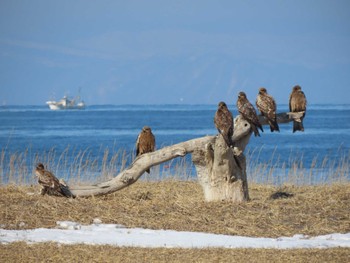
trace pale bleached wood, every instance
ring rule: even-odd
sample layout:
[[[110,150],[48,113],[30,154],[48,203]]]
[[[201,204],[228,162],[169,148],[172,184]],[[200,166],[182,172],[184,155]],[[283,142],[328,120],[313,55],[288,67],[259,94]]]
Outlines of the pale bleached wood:
[[[136,182],[142,175],[149,168],[177,157],[182,157],[192,152],[192,159],[196,167],[198,179],[203,188],[205,199],[209,201],[228,200],[234,202],[241,202],[249,199],[248,185],[246,171],[246,163],[244,153],[243,153],[249,141],[252,132],[250,124],[239,115],[235,119],[235,125],[233,139],[235,145],[234,149],[227,147],[220,135],[216,136],[207,136],[187,141],[163,148],[151,153],[144,154],[136,158],[130,166],[110,180],[105,182],[94,185],[83,186],[73,185],[68,187],[73,196],[82,197],[104,195],[120,190]],[[277,119],[278,123],[286,123],[299,118],[304,113],[279,113]],[[267,125],[267,120],[262,116],[258,116],[263,125]]]
[[[228,147],[221,135],[217,135],[215,142],[209,142],[204,149],[197,149],[192,155],[192,160],[196,167],[197,175],[200,184],[201,184],[204,194],[205,201],[229,201],[234,203],[238,203],[249,200],[249,195],[246,171],[246,164],[245,157],[243,153],[251,135],[251,127],[249,123],[239,115],[234,119],[234,134],[233,139],[235,146],[234,148]]]
[[[198,148],[204,148],[206,144],[214,140],[216,136],[207,136],[200,138],[191,140],[163,148],[154,152],[141,155],[135,159],[133,163],[125,170],[112,179],[108,181],[99,184],[88,186],[70,186],[70,190],[73,195],[82,197],[84,196],[99,195],[103,195],[111,193],[122,189],[132,184],[138,180],[142,175],[145,171],[151,167],[170,160],[177,157],[182,157]]]

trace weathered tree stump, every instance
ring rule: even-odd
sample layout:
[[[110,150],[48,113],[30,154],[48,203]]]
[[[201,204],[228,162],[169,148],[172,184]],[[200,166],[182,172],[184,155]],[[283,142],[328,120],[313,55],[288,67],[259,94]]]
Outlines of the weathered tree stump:
[[[206,201],[218,201],[225,200],[237,203],[249,200],[249,194],[246,170],[246,160],[244,151],[249,142],[252,132],[251,125],[239,114],[234,121],[234,131],[233,140],[235,144],[234,149],[227,147],[221,135],[218,135],[213,143],[208,143],[204,149],[197,149],[192,155],[192,160],[196,167],[198,179],[203,189]],[[300,119],[301,113],[281,113],[277,115],[277,123],[287,123],[295,119]],[[259,116],[259,120],[262,125],[269,125],[264,116]]]
[[[233,140],[235,143],[235,147],[233,148],[228,147],[221,135],[216,136],[214,143],[209,142],[204,149],[197,149],[192,154],[192,160],[196,167],[198,179],[203,189],[206,202],[207,201],[220,201],[225,200],[237,203],[249,200],[248,185],[246,171],[246,160],[243,153],[246,146],[248,144],[251,133],[251,125],[239,115],[239,116],[235,118],[235,124]]]
[[[122,189],[136,182],[142,175],[147,170],[151,167],[170,160],[177,157],[182,157],[189,153],[192,153],[192,160],[195,165],[199,182],[204,190],[205,201],[220,201],[225,200],[237,203],[249,200],[249,195],[246,168],[246,160],[244,151],[249,141],[252,132],[250,124],[239,115],[235,118],[235,122],[233,140],[235,144],[235,148],[228,148],[221,135],[215,136],[207,136],[191,140],[163,148],[153,152],[141,155],[135,159],[131,165],[111,180],[99,184],[87,186],[70,186],[69,188],[73,196],[83,197],[109,194]],[[286,123],[301,117],[303,112],[298,113],[282,113],[278,114],[277,119],[278,123]],[[262,125],[268,124],[264,117],[259,116]]]

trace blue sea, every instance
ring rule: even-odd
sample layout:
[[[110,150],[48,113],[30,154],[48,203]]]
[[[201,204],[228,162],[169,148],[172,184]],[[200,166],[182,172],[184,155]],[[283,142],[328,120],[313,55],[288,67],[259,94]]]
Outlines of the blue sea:
[[[83,110],[51,111],[45,106],[0,106],[0,140],[1,158],[0,179],[2,183],[16,181],[16,177],[22,176],[21,182],[33,182],[33,168],[38,161],[42,162],[54,170],[55,174],[66,179],[73,179],[77,172],[72,170],[70,163],[75,163],[79,170],[97,176],[108,168],[115,173],[125,168],[134,159],[135,143],[138,134],[143,126],[147,125],[151,127],[156,139],[157,148],[204,136],[217,134],[213,121],[217,105],[92,105]],[[252,136],[246,151],[248,166],[248,176],[253,176],[254,181],[269,181],[273,183],[285,183],[284,178],[294,173],[308,174],[310,183],[331,181],[336,177],[349,178],[350,130],[350,104],[345,105],[309,105],[304,122],[305,132],[292,133],[292,123],[280,124],[280,133],[271,133],[268,126],[264,126],[265,132],[259,137]],[[189,178],[195,178],[196,172],[191,162],[191,155],[184,157],[152,169],[160,175],[169,175],[180,172]],[[279,105],[278,112],[288,111],[288,105]],[[236,117],[237,113],[235,105],[227,105]],[[108,167],[109,162],[115,167]]]

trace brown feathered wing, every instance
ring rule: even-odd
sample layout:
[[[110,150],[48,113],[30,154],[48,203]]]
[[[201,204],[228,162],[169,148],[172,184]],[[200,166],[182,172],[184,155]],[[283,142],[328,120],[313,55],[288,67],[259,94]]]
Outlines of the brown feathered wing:
[[[276,117],[276,105],[275,101],[273,97],[267,94],[258,94],[256,101],[256,103],[257,107],[260,112],[267,120],[269,124],[271,132],[275,131],[279,131],[279,128]]]
[[[66,187],[66,189],[61,189],[64,188],[65,185],[61,184],[59,180],[49,171],[42,168],[37,168],[35,172],[38,178],[38,182],[42,187],[41,194],[44,195],[46,194],[60,196],[72,197],[72,195],[69,190],[67,186]]]
[[[239,112],[245,120],[247,120],[251,125],[254,132],[255,136],[260,136],[260,134],[258,130],[258,127],[263,133],[263,129],[262,126],[259,121],[256,111],[252,104],[248,101],[248,99],[240,97],[237,101],[237,107]]]
[[[136,143],[136,157],[145,153],[152,152],[155,150],[155,138],[151,130],[147,130],[145,131],[141,131],[141,132],[138,136]],[[150,173],[150,169],[147,169],[146,172],[149,173]]]
[[[214,122],[217,129],[222,136],[226,143],[228,147],[233,147],[234,145],[232,138],[234,130],[234,126],[232,113],[228,110],[228,108],[224,106],[225,107],[220,107],[216,112],[214,119]]]
[[[293,133],[297,131],[304,131],[303,120],[305,116],[306,112],[307,101],[304,92],[299,89],[294,89],[290,95],[289,103],[289,107],[291,112],[300,112],[304,111],[304,113],[300,119],[301,120],[294,120],[293,123]]]

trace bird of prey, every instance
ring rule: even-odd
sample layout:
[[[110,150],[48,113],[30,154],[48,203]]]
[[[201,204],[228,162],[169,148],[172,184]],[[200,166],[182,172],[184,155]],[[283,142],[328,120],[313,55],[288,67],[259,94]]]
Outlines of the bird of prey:
[[[35,173],[38,178],[38,183],[40,184],[42,188],[40,192],[43,195],[47,194],[52,195],[63,196],[67,196],[65,192],[61,189],[61,185],[58,179],[49,171],[45,169],[43,164],[42,163],[38,163],[36,167]]]
[[[219,102],[217,111],[216,112],[214,119],[214,123],[219,132],[222,136],[226,143],[228,147],[233,147],[234,145],[232,138],[234,130],[234,125],[232,113],[229,110],[225,102]]]
[[[245,93],[243,92],[239,92],[238,96],[237,105],[238,110],[242,117],[249,122],[254,132],[255,136],[260,136],[258,129],[259,128],[263,133],[263,129],[262,126],[259,121],[255,108],[253,106],[248,100]]]
[[[271,132],[275,131],[279,131],[279,127],[276,118],[276,104],[274,98],[270,95],[267,92],[266,88],[263,87],[259,89],[259,92],[256,101],[256,105],[261,114],[266,118],[270,126],[270,128]]]
[[[138,156],[146,153],[153,152],[155,149],[155,138],[152,132],[150,127],[146,126],[144,126],[141,131],[137,138],[136,145],[136,156]],[[146,172],[149,173],[150,173],[150,169],[147,169]]]
[[[307,101],[304,93],[299,85],[297,85],[293,87],[293,88],[289,98],[289,106],[290,112],[304,112],[302,116],[299,120],[293,120],[293,133],[297,131],[304,131],[303,122],[303,118],[305,117],[306,111]]]

